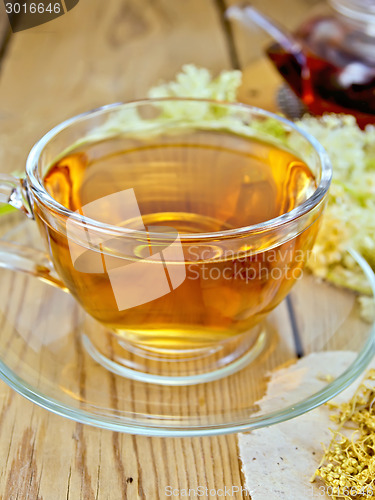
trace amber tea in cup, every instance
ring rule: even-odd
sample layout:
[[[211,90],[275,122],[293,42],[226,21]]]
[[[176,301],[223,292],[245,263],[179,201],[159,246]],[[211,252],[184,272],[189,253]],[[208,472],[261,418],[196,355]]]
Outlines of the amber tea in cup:
[[[284,298],[301,273],[315,239],[330,180],[331,170],[324,152],[316,141],[284,119],[258,109],[240,105],[194,100],[149,100],[106,107],[70,120],[52,131],[35,146],[28,160],[28,188],[33,214],[38,223],[54,268],[62,282],[95,321],[83,334],[84,345],[97,360],[115,372],[143,380],[171,383],[191,383],[221,376],[234,371],[258,354],[264,344],[265,329],[262,321]]]
[[[128,139],[110,140],[81,147],[60,159],[45,173],[43,181],[45,188],[55,200],[70,210],[79,212],[85,205],[113,194],[133,189],[145,227],[170,226],[177,230],[183,240],[183,234],[220,232],[260,223],[278,217],[303,203],[316,190],[316,179],[308,166],[293,154],[273,145],[254,139],[246,139],[221,131],[188,131],[140,141]],[[192,348],[240,334],[252,327],[285,296],[304,261],[300,256],[311,248],[318,225],[312,225],[292,240],[268,252],[260,248],[247,253],[246,244],[234,254],[223,250],[213,242],[202,249],[192,243],[185,245],[185,261],[174,264],[185,267],[186,277],[179,286],[159,298],[124,310],[119,310],[108,273],[86,273],[75,269],[66,236],[49,229],[49,241],[56,268],[66,284],[90,314],[118,334],[137,343],[164,348]],[[100,213],[108,223],[119,223],[117,215],[121,198],[105,206],[106,214]],[[129,261],[145,252],[136,241]],[[131,227],[131,220],[120,220],[121,227]],[[146,265],[143,271],[147,280],[148,269]],[[129,287],[126,282],[119,285]]]

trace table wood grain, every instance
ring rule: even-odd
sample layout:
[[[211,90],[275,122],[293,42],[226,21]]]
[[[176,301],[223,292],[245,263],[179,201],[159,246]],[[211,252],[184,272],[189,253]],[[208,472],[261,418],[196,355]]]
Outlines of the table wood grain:
[[[246,72],[239,96],[242,100],[271,109],[275,107],[274,92],[280,80],[267,61],[263,59],[256,42],[239,27],[226,21],[223,15],[226,5],[225,0],[81,0],[75,8],[65,15],[47,24],[7,37],[8,26],[4,11],[0,9],[0,40],[3,46],[0,79],[0,171],[23,171],[27,153],[35,141],[52,126],[77,113],[107,103],[144,96],[151,85],[170,79],[186,62],[208,67],[213,73],[239,65]],[[205,438],[153,438],[121,434],[78,424],[48,412],[31,403],[0,382],[0,498],[4,500],[23,499],[66,500],[91,499],[164,499],[167,484],[180,489],[195,488],[199,485],[217,490],[226,486],[243,486],[236,435]],[[306,0],[258,0],[264,11],[271,13],[290,26],[298,22],[314,2]],[[244,494],[238,494],[235,498],[249,498]]]

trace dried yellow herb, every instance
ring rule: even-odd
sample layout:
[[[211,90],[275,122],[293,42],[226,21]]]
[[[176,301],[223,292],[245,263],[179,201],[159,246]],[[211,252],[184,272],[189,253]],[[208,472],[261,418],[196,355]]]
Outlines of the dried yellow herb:
[[[337,428],[331,431],[333,435],[330,445],[325,450],[321,463],[311,479],[312,483],[318,476],[325,484],[325,491],[332,499],[358,500],[375,498],[375,369],[370,369],[350,401],[339,405],[329,403],[329,407],[335,411],[330,418],[337,424]]]

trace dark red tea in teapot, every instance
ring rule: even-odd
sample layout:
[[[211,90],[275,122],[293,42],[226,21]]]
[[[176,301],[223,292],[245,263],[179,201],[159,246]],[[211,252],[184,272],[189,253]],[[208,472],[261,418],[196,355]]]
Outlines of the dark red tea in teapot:
[[[300,26],[292,36],[274,22],[249,4],[231,7],[228,12],[231,17],[256,24],[269,34],[276,41],[266,49],[268,56],[295,93],[304,103],[310,112],[318,115],[326,112],[347,113],[355,115],[360,126],[375,122],[375,0],[329,0],[330,6],[326,13],[311,18]]]
[[[311,112],[315,114],[321,114],[326,111],[348,113],[356,115],[358,121],[361,126],[375,122],[375,36],[353,30],[352,26],[342,22],[335,16],[312,19],[300,27],[295,34],[301,44],[304,56],[304,65],[296,58],[295,54],[287,51],[279,44],[273,44],[267,51],[269,57],[297,95],[301,98]]]

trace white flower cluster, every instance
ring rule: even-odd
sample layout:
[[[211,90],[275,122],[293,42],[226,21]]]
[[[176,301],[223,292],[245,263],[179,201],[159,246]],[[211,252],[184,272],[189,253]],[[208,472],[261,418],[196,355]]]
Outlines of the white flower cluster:
[[[367,283],[354,261],[346,251],[347,248],[352,248],[362,255],[375,270],[375,126],[369,126],[363,131],[358,126],[353,116],[328,114],[320,118],[308,116],[299,121],[298,125],[317,139],[327,151],[333,166],[333,179],[329,195],[328,204],[309,265],[314,273],[335,283],[362,292],[369,292]]]
[[[182,67],[182,71],[176,75],[176,80],[151,88],[148,95],[151,98],[182,97],[195,98],[202,98],[233,102],[236,101],[237,90],[241,82],[242,74],[239,70],[221,72],[216,78],[212,78],[211,74],[207,68],[199,68],[191,64],[187,64]]]

